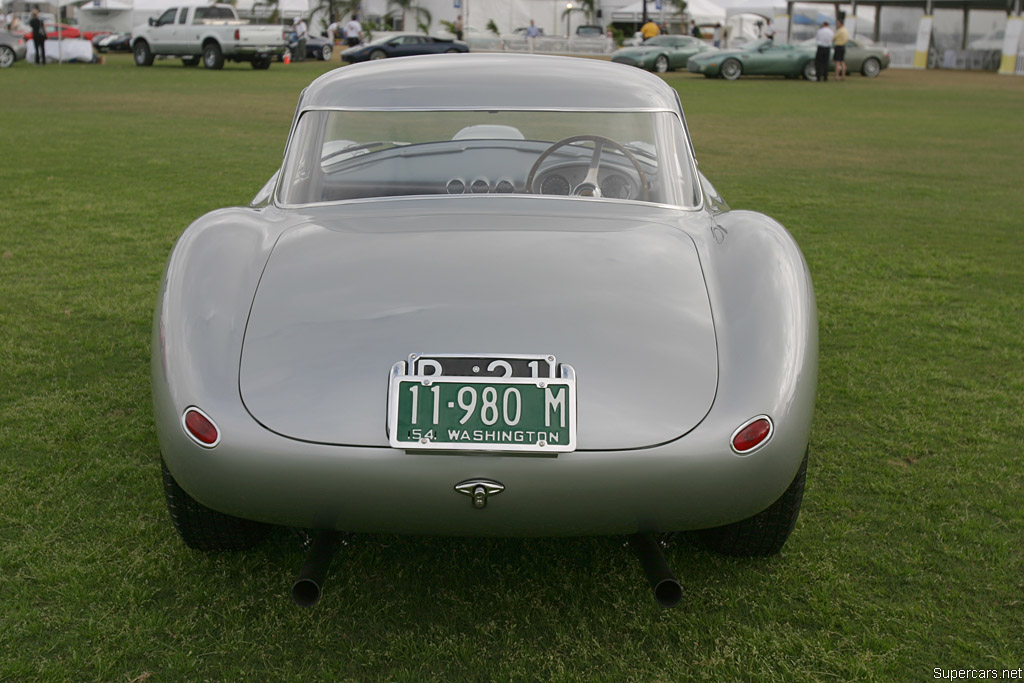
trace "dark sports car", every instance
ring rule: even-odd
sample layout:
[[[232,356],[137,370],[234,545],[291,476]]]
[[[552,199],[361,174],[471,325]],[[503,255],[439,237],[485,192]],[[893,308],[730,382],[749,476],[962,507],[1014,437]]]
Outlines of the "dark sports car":
[[[384,36],[364,45],[357,46],[344,50],[341,54],[341,60],[351,63],[395,57],[443,53],[469,53],[469,47],[465,42],[413,33],[401,33]]]
[[[306,59],[314,59],[320,61],[330,61],[333,53],[333,44],[328,38],[318,37],[308,37],[306,44]],[[292,33],[289,37],[288,49],[294,60],[298,47],[298,41]],[[278,61],[283,61],[283,54],[278,57]]]

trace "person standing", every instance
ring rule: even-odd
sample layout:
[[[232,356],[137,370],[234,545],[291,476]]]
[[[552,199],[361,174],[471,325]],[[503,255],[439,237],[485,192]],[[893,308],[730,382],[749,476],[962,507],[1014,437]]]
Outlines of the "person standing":
[[[360,45],[363,36],[361,24],[358,19],[358,15],[353,14],[352,18],[346,25],[344,29],[345,39],[349,47],[354,47]]]
[[[815,61],[816,77],[818,82],[826,82],[828,79],[828,71],[831,48],[835,35],[833,31],[830,27],[828,21],[824,21],[816,35],[816,39],[817,49],[815,57]]]
[[[713,46],[717,48],[722,47],[722,31],[723,33],[722,25],[719,21],[714,25],[713,40]]]
[[[772,24],[771,19],[766,19],[766,22],[763,34],[765,38],[771,41],[774,41],[775,33],[775,29]]]
[[[294,57],[296,61],[306,61],[306,47],[308,35],[308,26],[301,16],[293,18],[293,28],[296,35],[297,47]]]
[[[334,17],[332,22],[327,28],[328,37],[332,45],[337,45],[343,38],[344,31],[340,22],[337,17]]]
[[[29,22],[32,31],[32,35],[35,51],[35,63],[38,65],[46,65],[45,47],[46,35],[44,22],[39,17],[39,10],[34,7],[31,11],[31,18]]]
[[[847,67],[845,59],[846,46],[850,37],[842,19],[838,19],[835,33],[833,43],[835,47],[833,60],[834,58],[836,80],[845,80],[847,73]]]
[[[540,35],[540,29],[535,24],[534,20],[530,19],[530,24],[526,30],[526,36],[530,54],[535,53],[535,46],[537,37]]]
[[[463,39],[464,28],[463,19],[461,14],[458,14],[455,23],[454,21],[455,35],[457,40],[462,41]]]
[[[660,34],[660,30],[655,22],[651,19],[641,27],[641,31],[644,42]]]
[[[696,38],[701,39],[702,37],[702,33],[700,29],[696,24],[694,20],[690,20],[690,35]]]

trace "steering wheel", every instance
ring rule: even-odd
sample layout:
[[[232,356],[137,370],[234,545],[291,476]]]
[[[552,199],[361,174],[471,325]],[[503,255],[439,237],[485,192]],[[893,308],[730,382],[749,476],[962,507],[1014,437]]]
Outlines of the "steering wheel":
[[[579,135],[565,138],[554,143],[543,152],[536,160],[529,171],[526,182],[527,193],[540,194],[534,186],[536,179],[537,172],[543,162],[554,152],[562,147],[579,142],[593,142],[595,146],[587,174],[583,181],[572,190],[573,196],[598,197],[602,196],[598,181],[598,171],[602,147],[607,146],[621,152],[632,164],[638,175],[643,201],[649,201],[648,181],[646,175],[635,156],[623,145],[609,138],[598,135]]]

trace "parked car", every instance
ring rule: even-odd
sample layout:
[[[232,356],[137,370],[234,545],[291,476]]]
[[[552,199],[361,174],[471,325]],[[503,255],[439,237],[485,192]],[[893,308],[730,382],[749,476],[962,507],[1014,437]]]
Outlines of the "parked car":
[[[851,74],[858,73],[870,78],[877,77],[882,70],[889,67],[891,59],[888,50],[870,45],[867,41],[860,39],[850,39],[847,44],[846,55],[847,72]],[[816,43],[814,39],[801,42],[801,46],[816,52]],[[830,53],[829,71],[835,72],[834,53]],[[816,76],[816,70],[812,69],[814,71],[812,81]]]
[[[717,49],[704,41],[691,36],[673,35],[658,35],[637,46],[621,48],[612,53],[611,61],[630,65],[661,73],[676,69],[685,69],[689,58],[696,54]]]
[[[327,38],[311,36],[307,38],[306,45],[306,58],[322,61],[330,61],[333,53],[333,42]],[[298,48],[298,41],[293,33],[289,35],[288,52],[293,55],[293,60]],[[283,59],[283,54],[277,60]]]
[[[773,219],[750,210],[732,211],[698,169],[677,92],[654,75],[605,61],[547,56],[472,54],[458,59],[442,55],[360,64],[328,72],[308,86],[299,97],[281,167],[246,207],[217,210],[192,222],[172,250],[159,291],[152,336],[152,391],[167,503],[174,525],[188,547],[209,550],[246,547],[265,537],[269,524],[320,530],[311,563],[321,567],[333,531],[509,536],[630,534],[645,563],[659,552],[649,534],[696,530],[710,548],[733,555],[778,553],[793,529],[802,498],[817,374],[817,316],[809,269],[791,235]]]
[[[146,67],[152,65],[156,56],[179,56],[185,66],[195,66],[201,61],[207,69],[221,69],[226,61],[249,62],[254,69],[268,69],[274,57],[285,52],[287,47],[282,28],[274,25],[252,25],[239,19],[233,6],[225,4],[202,6],[185,6],[169,8],[157,18],[150,18],[148,24],[133,28],[131,45],[136,65]]]
[[[98,52],[129,52],[132,50],[131,45],[131,33],[112,33],[95,38],[92,43]]]
[[[24,60],[26,55],[26,41],[23,36],[5,31],[0,29],[0,68],[10,68],[17,60]]]
[[[738,49],[731,49],[697,55],[689,59],[687,66],[689,71],[702,74],[708,77],[721,77],[727,80],[736,80],[742,75],[778,75],[814,79],[814,52],[801,45],[794,45],[779,43],[766,39],[760,39]]]
[[[742,75],[779,75],[793,78],[800,77],[814,81],[817,76],[814,62],[816,47],[814,39],[793,45],[776,43],[763,38],[739,49],[698,55],[690,59],[687,67],[691,72],[700,73],[708,77],[719,77],[729,80],[736,80]],[[877,76],[881,69],[889,67],[889,53],[879,48],[868,48],[851,39],[847,52],[847,61],[849,73],[860,72],[869,77]],[[834,70],[834,62],[830,60],[830,70]]]
[[[98,34],[105,33],[102,31],[82,31],[77,27],[72,25],[61,23],[45,23],[44,27],[48,39],[83,39],[91,41]],[[28,41],[32,39],[32,32],[30,30],[24,33],[25,40]]]
[[[341,60],[351,63],[395,57],[421,55],[441,53],[464,53],[469,52],[469,46],[464,42],[452,39],[429,36],[417,33],[398,33],[380,37],[368,43],[346,49],[341,54]]]

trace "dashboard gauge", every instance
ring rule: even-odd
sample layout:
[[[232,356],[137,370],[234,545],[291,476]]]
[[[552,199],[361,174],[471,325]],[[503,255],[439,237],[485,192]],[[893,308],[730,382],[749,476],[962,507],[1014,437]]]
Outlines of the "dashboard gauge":
[[[471,192],[481,194],[488,193],[490,188],[487,180],[482,178],[473,181],[471,185]]]
[[[630,198],[631,190],[630,185],[627,179],[619,175],[610,175],[603,180],[600,185],[602,196],[607,198],[626,199]]]
[[[569,195],[571,190],[569,182],[565,177],[557,174],[553,174],[545,177],[541,184],[541,193],[551,195]]]
[[[510,194],[516,192],[513,184],[511,181],[502,179],[498,182],[495,189],[496,193],[505,193]]]
[[[448,194],[460,194],[464,193],[465,189],[465,184],[463,180],[457,179],[453,179],[448,182],[446,187]]]

